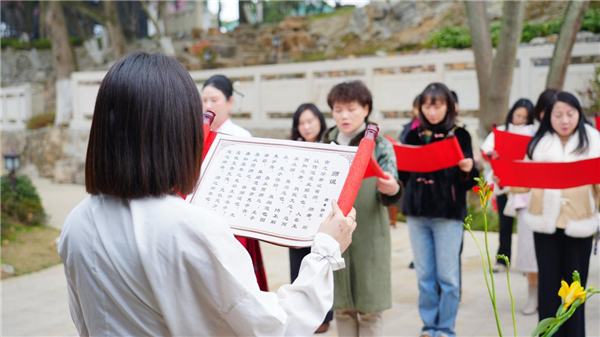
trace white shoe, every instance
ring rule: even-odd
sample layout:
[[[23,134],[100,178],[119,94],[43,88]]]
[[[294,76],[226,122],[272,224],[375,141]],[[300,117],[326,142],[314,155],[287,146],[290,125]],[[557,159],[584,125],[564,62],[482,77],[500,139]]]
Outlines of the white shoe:
[[[537,312],[538,304],[538,286],[534,286],[530,285],[529,287],[528,285],[528,301],[526,305],[522,310],[523,315],[531,315],[536,313]]]
[[[492,272],[495,273],[506,272],[507,270],[507,269],[506,265],[500,263],[496,263],[493,267],[492,265]]]

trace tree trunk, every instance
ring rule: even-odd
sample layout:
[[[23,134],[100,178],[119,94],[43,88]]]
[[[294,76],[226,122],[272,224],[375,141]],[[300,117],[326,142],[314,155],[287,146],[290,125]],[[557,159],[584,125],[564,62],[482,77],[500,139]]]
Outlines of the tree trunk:
[[[120,59],[125,53],[125,46],[126,42],[121,23],[118,16],[117,9],[115,1],[103,1],[104,11],[106,19],[106,25],[109,33],[112,53],[115,60]]]
[[[167,28],[168,12],[168,1],[158,1],[158,22],[162,29],[162,35],[165,36],[169,36],[169,32]]]
[[[222,9],[222,5],[220,0],[218,0],[218,4],[217,19],[217,24],[220,29],[222,26],[221,15]]]
[[[483,115],[485,99],[487,93],[492,72],[493,60],[493,49],[488,16],[486,10],[486,1],[465,1],[465,5],[467,12],[469,27],[471,32],[472,48],[474,53],[478,82],[480,111],[480,119]]]
[[[516,60],[516,55],[520,42],[524,19],[524,1],[506,1],[504,4],[503,17],[503,21],[496,53],[494,60],[491,78],[486,96],[486,100],[484,104],[485,109],[482,118],[480,120],[480,132],[491,131],[494,122],[501,122],[505,117],[508,111],[509,102],[513,76]]]
[[[74,58],[70,43],[69,36],[61,2],[59,1],[51,1],[46,4],[46,22],[52,42],[53,61],[56,73],[57,81],[56,90],[56,110],[55,125],[59,125],[70,122],[72,110],[70,76],[75,69]]]
[[[554,50],[546,84],[546,88],[551,88],[561,90],[563,87],[568,66],[570,63],[572,49],[583,20],[584,15],[590,3],[590,0],[582,1],[570,1],[565,18],[560,30],[559,37]]]
[[[262,0],[258,0],[257,4],[256,5],[256,9],[257,21],[260,25],[263,22],[264,18],[264,7],[263,2]]]
[[[239,20],[239,24],[247,24],[248,22],[248,20],[245,14],[244,6],[244,2],[242,0],[238,0],[238,4]]]

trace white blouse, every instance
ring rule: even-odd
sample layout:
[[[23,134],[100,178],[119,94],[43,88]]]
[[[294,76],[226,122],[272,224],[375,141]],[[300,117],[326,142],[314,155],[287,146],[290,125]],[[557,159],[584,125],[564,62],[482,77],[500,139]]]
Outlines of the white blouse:
[[[232,118],[228,118],[216,131],[222,133],[234,136],[243,137],[252,137],[252,135],[249,131],[234,123],[231,119]]]
[[[303,260],[299,276],[293,284],[281,287],[277,293],[259,291],[250,255],[234,237],[224,219],[208,210],[191,205],[178,197],[151,198],[127,200],[105,195],[88,197],[73,210],[65,222],[62,232],[59,250],[68,283],[69,301],[72,318],[81,336],[109,336],[172,335],[181,336],[204,335],[222,336],[229,335],[311,335],[322,322],[333,301],[333,270],[345,267],[337,241],[325,233],[316,234],[311,253]]]

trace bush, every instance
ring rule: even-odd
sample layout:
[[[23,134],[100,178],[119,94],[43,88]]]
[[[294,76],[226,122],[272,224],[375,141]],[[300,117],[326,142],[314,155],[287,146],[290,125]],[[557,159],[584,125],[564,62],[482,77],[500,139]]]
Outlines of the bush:
[[[15,176],[15,188],[13,189],[8,175],[5,175],[0,178],[1,182],[1,220],[2,232],[13,223],[20,223],[24,225],[41,225],[45,223],[46,217],[40,198],[34,186],[31,181],[27,176],[19,175]]]
[[[462,49],[471,47],[471,37],[469,28],[462,26],[447,26],[437,31],[432,33],[424,45],[428,48],[449,48]],[[565,17],[562,17],[541,23],[525,22],[522,30],[521,42],[528,42],[537,37],[544,37],[555,34],[559,34]],[[600,8],[589,8],[585,14],[580,31],[587,31],[595,33],[600,33]],[[493,45],[497,47],[502,23],[497,21],[490,24],[490,33]]]
[[[48,39],[42,39],[38,40],[34,40],[33,43],[33,47],[37,49],[50,49],[52,45],[51,46],[51,41]]]
[[[447,26],[431,34],[429,39],[424,43],[427,48],[437,47],[438,48],[453,48],[462,49],[471,47],[471,36],[469,28],[461,26]]]
[[[39,129],[44,127],[53,125],[55,118],[55,114],[53,111],[52,113],[48,113],[39,115],[33,117],[29,120],[27,122],[27,129],[30,130]]]

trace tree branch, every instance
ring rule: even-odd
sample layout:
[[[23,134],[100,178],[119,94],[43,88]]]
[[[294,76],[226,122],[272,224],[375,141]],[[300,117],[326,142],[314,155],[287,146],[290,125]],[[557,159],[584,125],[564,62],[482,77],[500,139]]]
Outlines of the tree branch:
[[[465,1],[465,5],[467,12],[469,26],[471,33],[472,47],[474,54],[477,73],[479,91],[480,111],[480,118],[485,112],[484,103],[492,72],[493,56],[492,38],[491,40],[489,21],[486,10],[486,1]]]
[[[590,0],[582,1],[570,1],[565,18],[560,31],[558,40],[555,46],[546,83],[546,88],[551,88],[561,90],[564,84],[565,79],[568,66],[570,63],[572,49],[583,20],[586,11],[590,3]]]

